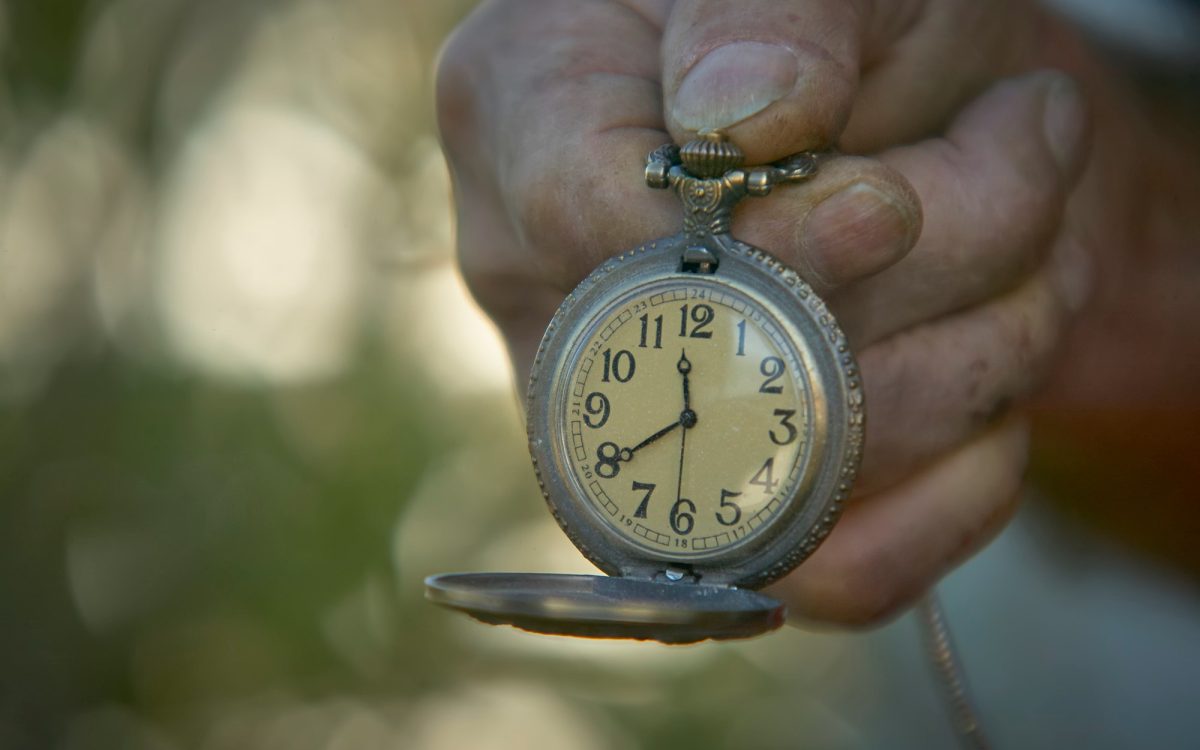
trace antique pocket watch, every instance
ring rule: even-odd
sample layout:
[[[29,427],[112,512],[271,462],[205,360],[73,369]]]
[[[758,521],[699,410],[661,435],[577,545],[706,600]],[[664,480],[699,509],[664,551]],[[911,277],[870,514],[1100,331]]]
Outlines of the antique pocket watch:
[[[674,188],[684,207],[684,231],[620,254],[595,269],[562,303],[544,335],[531,373],[527,409],[528,444],[543,494],[559,525],[584,555],[609,576],[503,573],[443,574],[426,579],[427,598],[485,621],[551,634],[649,639],[672,643],[753,636],[778,627],[784,620],[784,604],[755,590],[785,575],[815,550],[834,525],[856,476],[863,440],[864,410],[859,372],[843,334],[824,303],[795,272],[764,251],[729,235],[733,205],[744,196],[766,196],[776,184],[805,181],[816,172],[817,157],[805,153],[770,166],[744,168],[742,152],[720,133],[707,133],[683,147],[662,146],[647,157],[646,180],[652,188]]]

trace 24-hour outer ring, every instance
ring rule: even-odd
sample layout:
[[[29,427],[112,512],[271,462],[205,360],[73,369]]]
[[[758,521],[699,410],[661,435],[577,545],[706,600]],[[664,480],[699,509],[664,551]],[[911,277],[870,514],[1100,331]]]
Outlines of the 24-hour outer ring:
[[[766,530],[733,548],[718,550],[711,557],[678,562],[656,557],[617,534],[589,506],[563,454],[559,408],[568,384],[565,373],[568,355],[595,315],[616,296],[648,281],[669,278],[696,282],[697,275],[680,271],[680,255],[687,242],[681,235],[646,244],[609,260],[590,274],[562,303],[544,335],[531,372],[528,394],[527,427],[531,456],[546,503],[566,534],[587,558],[608,574],[648,579],[660,577],[667,568],[684,569],[704,583],[758,588],[785,575],[815,550],[833,527],[851,490],[861,457],[865,414],[858,369],[845,338],[825,304],[795,272],[764,251],[724,236],[720,238],[719,269],[709,277],[756,301],[776,317],[785,335],[792,339],[805,360],[808,380],[814,386],[810,461],[796,485],[806,497],[790,499]]]

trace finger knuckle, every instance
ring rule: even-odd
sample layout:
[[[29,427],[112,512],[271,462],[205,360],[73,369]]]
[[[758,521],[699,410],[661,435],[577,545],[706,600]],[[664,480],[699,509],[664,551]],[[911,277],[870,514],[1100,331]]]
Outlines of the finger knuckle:
[[[553,143],[529,144],[520,150],[520,161],[507,168],[503,180],[507,189],[511,215],[523,242],[541,256],[551,260],[563,275],[554,278],[559,283],[575,284],[593,268],[640,237],[653,237],[653,227],[643,234],[631,230],[645,223],[644,219],[630,213],[628,204],[650,192],[640,185],[640,174],[614,176],[606,171],[593,168],[594,163],[607,163],[623,153],[612,139],[583,133],[556,139]]]
[[[469,75],[460,61],[444,57],[438,67],[436,82],[436,100],[435,104],[438,126],[445,144],[452,149],[462,143],[464,134],[470,130],[470,124],[474,122],[475,102],[469,84]]]
[[[870,628],[883,624],[897,616],[903,609],[909,598],[895,579],[896,563],[876,551],[866,550],[847,560],[841,572],[842,583],[837,594],[827,603],[827,616],[830,621],[852,628]]]
[[[575,213],[572,209],[571,191],[563,190],[560,176],[555,169],[556,157],[545,149],[525,150],[519,162],[512,164],[504,181],[508,189],[508,201],[511,214],[525,243],[539,249],[548,249],[563,242],[572,243],[578,230],[578,222],[573,219]]]
[[[1019,246],[1048,248],[1050,239],[1060,224],[1065,198],[1057,173],[1051,164],[1036,161],[1023,163],[1005,163],[994,185],[989,185],[988,194],[980,196],[980,200],[991,206],[992,225],[1006,230],[995,235],[1007,243],[1013,243]],[[1040,260],[1040,254],[1032,254],[1031,258]]]
[[[991,324],[987,326],[992,343],[978,352],[967,364],[962,374],[963,392],[973,416],[972,424],[978,428],[996,424],[1019,403],[1039,387],[1051,369],[1057,355],[1064,328],[1064,320],[1049,288],[1039,280],[1034,280],[1005,306],[993,312]]]
[[[1006,346],[1002,349],[1010,359],[1009,370],[1013,373],[1012,384],[1012,396],[1017,397],[1024,396],[1039,384],[1057,352],[1063,329],[1063,323],[1050,288],[1039,281],[1034,282],[1027,291],[1026,303],[1004,328],[1002,334]]]
[[[461,145],[466,135],[474,130],[479,120],[478,112],[480,107],[479,96],[485,85],[481,79],[486,72],[487,66],[483,52],[487,48],[481,39],[478,21],[470,19],[457,29],[444,44],[438,56],[435,75],[435,109],[438,125],[445,143],[451,148]]]

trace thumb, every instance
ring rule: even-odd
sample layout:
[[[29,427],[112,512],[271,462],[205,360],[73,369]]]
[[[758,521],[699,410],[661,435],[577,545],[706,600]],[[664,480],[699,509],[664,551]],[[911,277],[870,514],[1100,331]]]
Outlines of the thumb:
[[[666,25],[663,42],[663,74],[666,121],[673,138],[682,143],[702,130],[723,129],[744,150],[748,163],[766,163],[798,151],[833,145],[848,119],[858,84],[862,24],[857,4],[838,0],[757,0],[732,3],[721,0],[696,0],[676,3]]]

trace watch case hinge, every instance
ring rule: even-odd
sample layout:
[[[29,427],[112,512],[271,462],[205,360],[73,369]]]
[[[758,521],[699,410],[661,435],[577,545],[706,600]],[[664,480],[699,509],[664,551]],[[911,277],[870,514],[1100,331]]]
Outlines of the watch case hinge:
[[[694,573],[691,566],[686,564],[675,566],[669,566],[662,570],[655,573],[653,580],[666,583],[673,583],[694,584],[699,583],[700,577]]]
[[[710,248],[699,245],[685,247],[682,253],[680,271],[688,273],[713,274],[719,266],[719,260],[716,254]]]

